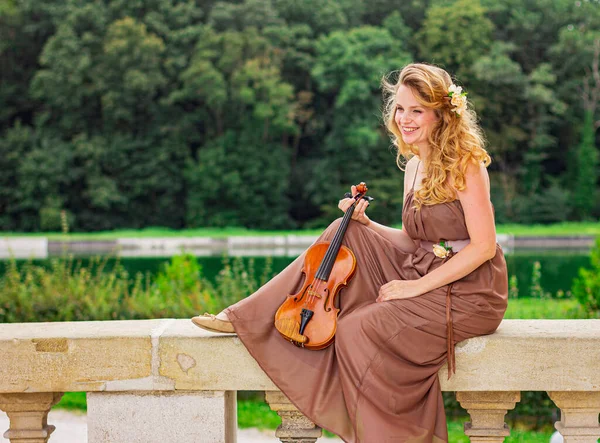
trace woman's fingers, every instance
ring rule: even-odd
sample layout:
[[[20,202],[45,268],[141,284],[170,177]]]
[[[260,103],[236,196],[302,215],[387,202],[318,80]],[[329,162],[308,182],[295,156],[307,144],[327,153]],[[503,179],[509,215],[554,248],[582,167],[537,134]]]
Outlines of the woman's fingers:
[[[367,206],[368,208],[369,202],[365,200],[363,200],[361,199],[358,203],[356,208],[355,211],[362,215],[365,213]]]
[[[356,206],[351,218],[356,220],[362,218],[369,204],[368,200],[360,199],[356,204]],[[339,200],[338,204],[338,208],[344,212],[346,212],[351,205],[355,202],[355,198],[347,198]],[[355,197],[357,194],[356,186],[352,184],[351,189],[352,196]]]
[[[364,216],[366,209],[369,205],[369,202],[361,199],[360,201],[356,203],[356,206],[353,213],[351,218],[357,220]],[[348,208],[356,201],[352,198],[347,198],[339,201],[338,208],[345,212],[349,209]]]
[[[353,203],[354,201],[355,200],[351,198],[347,198],[339,201],[338,208],[345,212]]]

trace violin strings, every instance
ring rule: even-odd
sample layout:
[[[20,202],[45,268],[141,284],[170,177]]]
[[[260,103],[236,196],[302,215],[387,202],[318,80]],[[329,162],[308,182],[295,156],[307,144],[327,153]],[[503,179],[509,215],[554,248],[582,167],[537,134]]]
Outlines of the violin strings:
[[[356,199],[352,206],[347,209],[343,218],[342,223],[346,222],[347,220],[351,215],[353,211],[353,208],[351,212],[350,209],[355,207],[356,201]],[[324,263],[326,259],[327,260],[330,261],[334,258],[330,257],[334,254],[333,248],[329,249],[328,247],[328,250],[323,260]],[[330,243],[331,244],[332,244],[340,239],[339,238],[344,234],[341,234],[338,230]]]
[[[346,211],[343,218],[342,223],[346,222],[351,215],[358,199],[355,199],[355,201]],[[334,252],[333,250],[338,248],[328,248],[328,249],[321,263],[329,262],[333,259],[332,256]],[[340,241],[343,234],[338,230],[335,235],[330,244],[331,245],[338,241]],[[316,284],[315,282],[323,280],[314,278],[310,285],[313,289],[313,292],[317,292],[318,283]],[[310,300],[311,304],[315,296],[314,295],[309,294],[305,301],[304,305],[305,307]],[[352,211],[350,210],[352,207]]]

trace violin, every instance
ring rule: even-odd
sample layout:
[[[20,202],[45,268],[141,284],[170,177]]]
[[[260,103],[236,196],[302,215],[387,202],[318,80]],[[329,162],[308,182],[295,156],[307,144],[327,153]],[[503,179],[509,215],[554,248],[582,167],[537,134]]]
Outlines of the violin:
[[[297,294],[289,295],[277,311],[275,315],[275,327],[285,339],[298,346],[313,350],[324,349],[333,343],[337,325],[337,319],[340,309],[336,308],[334,304],[336,297],[348,283],[356,271],[356,259],[354,253],[347,247],[341,244],[348,225],[357,203],[361,198],[371,202],[373,198],[365,195],[368,189],[363,181],[356,186],[357,194],[353,197],[351,193],[346,193],[345,198],[354,198],[354,203],[347,209],[337,230],[331,242],[325,241],[315,243],[307,250],[301,272],[305,276],[303,284]]]

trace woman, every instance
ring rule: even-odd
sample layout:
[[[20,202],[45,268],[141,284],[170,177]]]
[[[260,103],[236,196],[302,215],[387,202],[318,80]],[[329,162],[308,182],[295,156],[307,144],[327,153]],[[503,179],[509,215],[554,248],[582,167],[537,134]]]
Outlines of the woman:
[[[385,99],[384,121],[398,150],[397,163],[400,168],[407,158],[404,182],[403,228],[399,230],[376,223],[366,215],[368,201],[360,200],[342,242],[356,254],[357,272],[338,298],[341,305],[334,345],[320,351],[311,351],[296,347],[283,339],[273,326],[274,314],[285,298],[302,284],[301,272],[305,252],[255,293],[218,314],[194,317],[194,323],[206,329],[236,333],[252,355],[278,387],[309,419],[351,443],[406,442],[448,442],[446,419],[438,376],[439,369],[448,359],[448,378],[454,371],[454,344],[468,338],[491,333],[499,326],[507,306],[508,284],[506,265],[501,247],[497,245],[487,169],[491,159],[483,147],[484,140],[474,112],[467,107],[466,94],[453,83],[447,71],[428,64],[411,64],[403,68],[395,85],[382,79]],[[339,223],[339,218],[325,230],[317,241],[331,241]],[[353,199],[342,199],[338,205],[344,212],[352,203]]]

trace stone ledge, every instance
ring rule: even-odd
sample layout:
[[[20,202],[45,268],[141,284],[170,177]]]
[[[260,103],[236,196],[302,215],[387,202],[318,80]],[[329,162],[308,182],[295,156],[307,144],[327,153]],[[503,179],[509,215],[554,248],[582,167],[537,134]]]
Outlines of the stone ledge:
[[[47,323],[0,324],[0,392],[133,391],[162,391],[185,390],[220,391],[245,390],[276,390],[274,386],[234,335],[208,333],[194,326],[189,319],[158,319],[156,320]],[[446,365],[439,372],[442,389],[446,391],[600,391],[600,320],[505,320],[494,334],[464,341],[456,346],[457,371],[450,382],[446,380]]]

